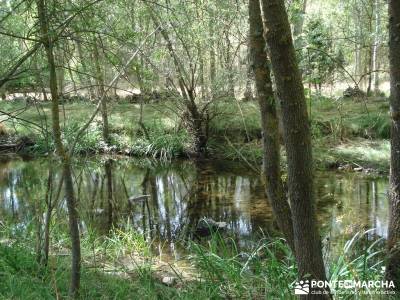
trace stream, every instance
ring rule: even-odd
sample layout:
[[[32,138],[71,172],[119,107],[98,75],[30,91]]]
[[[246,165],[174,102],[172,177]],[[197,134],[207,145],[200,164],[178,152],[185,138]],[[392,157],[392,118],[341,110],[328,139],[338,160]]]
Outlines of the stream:
[[[117,157],[113,159],[102,157],[74,161],[73,171],[80,215],[80,228],[82,233],[90,229],[95,231],[98,236],[105,235],[113,226],[122,229],[129,227],[134,229],[155,245],[158,252],[162,251],[178,259],[180,254],[175,242],[188,236],[200,219],[204,217],[228,223],[226,232],[233,237],[239,247],[245,248],[262,236],[270,236],[277,228],[272,216],[272,211],[265,196],[260,178],[248,168],[237,163],[224,161],[204,161],[200,162],[184,161],[162,162],[147,159],[139,160]],[[332,252],[359,231],[376,228],[369,233],[371,239],[386,237],[388,224],[387,176],[373,178],[357,173],[340,173],[329,171],[322,173],[316,173],[315,184],[318,217],[324,242],[329,241]],[[55,199],[61,175],[58,162],[48,158],[32,159],[23,159],[3,159],[0,163],[0,219],[19,227],[27,227],[39,212],[43,213],[44,200],[48,191],[50,173],[52,178],[50,191]],[[57,217],[67,219],[67,208],[61,192],[56,208]]]

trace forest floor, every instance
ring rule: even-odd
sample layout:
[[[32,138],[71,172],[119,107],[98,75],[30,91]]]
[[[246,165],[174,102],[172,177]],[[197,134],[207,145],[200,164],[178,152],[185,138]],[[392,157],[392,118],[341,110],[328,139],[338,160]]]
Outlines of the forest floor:
[[[370,98],[360,101],[349,98],[332,99],[320,97],[308,99],[308,108],[310,116],[313,140],[315,164],[318,169],[335,169],[387,173],[389,169],[390,136],[389,105],[386,98]],[[141,109],[139,104],[121,102],[109,104],[109,116],[112,139],[112,146],[106,147],[101,141],[101,116],[97,117],[77,146],[78,152],[117,152],[122,154],[168,158],[184,156],[188,156],[190,145],[190,139],[186,131],[182,129],[178,106],[170,101],[160,102],[143,105],[143,122],[149,134],[149,139],[144,138],[139,122]],[[257,102],[222,101],[213,107],[217,117],[212,120],[210,126],[209,150],[210,158],[241,160],[253,166],[258,166],[262,157],[260,118]],[[19,118],[24,119],[50,129],[50,103],[41,104],[39,109],[33,104],[27,105],[24,101],[0,102],[0,110],[14,113]],[[94,109],[94,104],[77,102],[61,105],[61,120],[66,140],[70,139],[81,125],[89,118]],[[43,154],[52,150],[52,145],[47,143],[40,131],[29,123],[23,122],[17,125],[10,119],[2,124],[0,134],[6,135],[29,136],[37,144],[31,149],[36,154]]]
[[[160,261],[158,257],[151,254],[150,245],[143,240],[143,236],[133,232],[122,233],[117,231],[112,231],[104,238],[93,238],[92,234],[83,235],[81,242],[82,259],[80,299],[241,299],[298,299],[292,294],[297,272],[293,255],[282,239],[263,238],[245,253],[239,252],[233,238],[224,238],[218,234],[213,235],[203,243],[187,242],[186,247],[189,254],[174,263]],[[0,241],[0,299],[67,299],[70,274],[69,268],[70,258],[64,253],[69,251],[69,243],[65,233],[56,228],[53,232],[52,252],[47,265],[39,264],[35,249],[35,240],[15,231],[12,226],[0,226],[0,234],[5,238]],[[383,261],[381,251],[376,250],[383,245],[374,243],[365,251],[367,232],[356,235],[349,240],[335,258],[327,261],[328,275],[331,280],[350,280],[354,278],[362,278],[366,280],[376,280],[382,277]],[[346,290],[337,288],[336,293],[345,293]],[[185,268],[177,265],[185,261]]]

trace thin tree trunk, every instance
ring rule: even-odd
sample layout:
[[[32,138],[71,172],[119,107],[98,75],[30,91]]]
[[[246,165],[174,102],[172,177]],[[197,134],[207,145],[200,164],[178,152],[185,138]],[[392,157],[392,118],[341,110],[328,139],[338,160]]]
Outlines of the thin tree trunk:
[[[226,52],[225,59],[225,67],[228,73],[227,76],[228,81],[227,88],[228,88],[227,95],[232,98],[236,97],[235,96],[235,90],[234,92],[235,84],[235,78],[233,71],[233,66],[234,60],[233,56],[232,58],[231,49],[232,48],[228,30],[227,32],[226,30],[225,37]]]
[[[355,20],[355,30],[356,34],[355,39],[355,57],[354,74],[354,78],[359,82],[361,74],[362,63],[361,60],[362,55],[361,46],[362,41],[361,19],[359,10],[356,6],[354,14],[356,14]],[[358,84],[362,84],[361,82]]]
[[[313,188],[312,155],[311,137],[305,97],[301,74],[296,61],[296,57],[287,14],[283,0],[262,0],[266,29],[266,40],[270,49],[272,68],[275,77],[277,89],[281,104],[283,119],[284,135],[287,156],[288,172],[288,185],[293,225],[293,229],[296,258],[299,271],[299,277],[303,279],[309,274],[309,279],[326,280],[324,264],[322,255],[321,242],[318,230],[315,207],[315,198]],[[312,298],[317,295],[310,295],[307,297]]]
[[[43,256],[41,260],[42,264],[46,266],[48,262],[49,251],[50,239],[50,230],[51,216],[53,208],[52,201],[53,177],[53,173],[51,168],[50,167],[48,177],[46,194],[45,195],[46,209],[47,207],[44,223],[43,252]]]
[[[372,88],[372,83],[374,71],[374,56],[375,42],[375,38],[372,45],[370,45],[369,50],[367,55],[368,57],[368,74],[369,72],[368,79],[367,90],[367,94],[368,96],[371,92]],[[372,32],[373,28],[373,18],[371,13],[371,16],[368,21],[369,27],[369,31]],[[372,9],[374,9],[374,6],[372,6]]]
[[[107,97],[105,97],[105,92],[103,70],[102,70],[100,61],[100,57],[97,38],[94,38],[93,45],[94,43],[93,50],[93,55],[96,71],[96,77],[98,92],[98,96],[101,100],[101,104],[102,128],[103,138],[107,145],[110,141],[108,116],[107,105]]]
[[[400,291],[400,2],[397,0],[389,0],[389,46],[390,68],[390,90],[391,94],[390,99],[391,121],[391,159],[390,182],[390,214],[387,245],[388,249],[388,255],[386,271],[386,279],[394,281],[396,291]]]
[[[253,99],[252,83],[253,77],[253,71],[251,53],[251,32],[249,32],[247,44],[247,53],[246,58],[247,62],[246,67],[247,65],[246,83],[244,95],[244,100],[248,101]]]
[[[215,36],[215,32],[214,25],[215,19],[213,18],[214,14],[212,10],[211,12],[211,16],[209,24],[210,40],[210,48],[209,52],[210,58],[210,80],[211,98],[214,99],[216,95],[216,89],[217,85],[216,78],[216,61],[215,44],[215,40],[214,42]]]
[[[108,218],[107,223],[108,230],[109,232],[112,228],[113,224],[113,186],[112,165],[112,160],[108,159],[105,163],[105,172],[107,183],[107,201],[108,206],[107,213]]]
[[[55,49],[56,56],[56,60],[59,66],[56,69],[57,74],[58,88],[59,96],[62,97],[63,95],[64,88],[65,82],[64,61],[64,57],[62,51],[62,49],[58,48],[60,49]]]
[[[372,60],[373,67],[372,68],[374,72],[373,75],[374,93],[378,95],[379,89],[379,74],[378,70],[379,68],[378,57],[380,42],[381,19],[380,12],[380,7],[379,0],[375,0],[375,6],[374,4],[375,14],[375,29],[374,42]]]
[[[287,241],[293,252],[295,252],[293,234],[293,227],[290,208],[285,195],[281,178],[280,165],[280,149],[278,125],[278,120],[276,110],[275,98],[273,92],[269,66],[268,65],[268,60],[265,49],[266,44],[263,35],[263,27],[259,0],[249,0],[249,15],[250,31],[249,42],[251,63],[254,73],[256,85],[257,97],[259,103],[261,114],[261,120],[263,135],[263,171],[265,178],[266,189],[267,195],[272,207],[279,226],[285,236]]]
[[[61,137],[61,133],[59,117],[59,97],[57,83],[57,78],[54,55],[54,44],[49,33],[49,22],[46,8],[44,0],[36,0],[42,41],[46,53],[49,72],[50,73],[49,82],[52,100],[51,115],[52,115],[53,133],[56,150],[62,161],[62,165],[65,183],[65,195],[69,217],[69,227],[71,239],[72,252],[71,273],[71,279],[69,293],[71,298],[78,298],[79,294],[81,257],[80,246],[80,240],[78,224],[78,214],[76,208],[76,203],[73,186],[70,160],[64,148]]]

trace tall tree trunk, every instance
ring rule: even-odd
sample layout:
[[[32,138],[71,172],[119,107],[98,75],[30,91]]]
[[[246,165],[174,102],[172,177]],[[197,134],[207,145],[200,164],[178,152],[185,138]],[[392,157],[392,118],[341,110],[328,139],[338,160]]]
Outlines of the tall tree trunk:
[[[313,188],[312,155],[311,137],[305,97],[301,74],[296,61],[296,57],[287,14],[283,0],[262,0],[266,29],[266,40],[270,49],[272,68],[275,77],[278,94],[281,104],[283,119],[284,135],[287,156],[288,172],[288,186],[292,217],[295,250],[300,279],[310,274],[310,279],[326,280],[324,264],[322,255],[321,242],[318,230],[315,207],[315,198]],[[310,295],[311,299],[316,295]]]
[[[391,159],[390,182],[390,214],[388,238],[387,244],[388,250],[388,257],[386,271],[386,279],[393,280],[397,291],[400,291],[400,2],[397,0],[389,0],[389,46],[390,68],[390,90],[391,94],[390,99],[391,121]]]
[[[249,13],[250,33],[249,37],[250,59],[254,73],[256,85],[257,98],[259,103],[261,114],[261,122],[263,134],[263,171],[265,178],[266,189],[267,195],[273,209],[277,222],[293,252],[295,252],[293,234],[293,227],[290,208],[285,195],[281,178],[280,165],[280,149],[278,125],[278,120],[276,110],[275,98],[273,92],[269,66],[268,65],[268,60],[265,49],[266,44],[263,35],[263,27],[259,0],[249,0]]]
[[[226,48],[225,51],[226,51],[225,56],[225,67],[228,73],[227,76],[228,83],[227,86],[228,90],[227,91],[227,95],[232,98],[236,97],[235,96],[235,90],[234,92],[235,84],[235,78],[233,70],[234,57],[232,57],[231,48],[232,48],[228,29],[225,33],[225,44]]]
[[[76,208],[76,202],[74,193],[70,159],[64,148],[61,137],[61,133],[59,117],[59,97],[57,83],[57,78],[54,54],[54,43],[49,32],[49,20],[47,15],[47,11],[44,0],[36,0],[39,21],[41,33],[41,41],[44,47],[46,53],[49,72],[50,73],[49,80],[50,89],[52,100],[51,114],[52,116],[52,126],[54,139],[56,150],[62,161],[62,165],[65,188],[65,196],[67,204],[69,219],[69,227],[71,239],[72,252],[71,275],[71,279],[69,293],[71,298],[76,298],[79,296],[80,276],[81,259],[79,230],[78,225],[78,214]]]
[[[64,65],[65,61],[63,53],[63,50],[59,48],[57,49],[56,47],[55,51],[56,55],[56,60],[58,67],[56,68],[58,85],[58,91],[61,98],[63,95],[64,88],[65,82],[65,74]]]
[[[361,30],[362,25],[361,21],[360,12],[358,8],[356,2],[355,12],[354,10],[355,18],[355,24],[354,22],[356,35],[355,38],[355,55],[354,74],[354,78],[359,82],[361,76],[362,70],[361,72],[362,66],[362,45],[361,47],[362,41],[362,28]],[[358,83],[362,85],[362,82]]]
[[[216,64],[215,39],[215,35],[214,22],[215,22],[213,9],[212,11],[211,9],[211,16],[209,24],[210,40],[210,48],[209,52],[210,58],[210,70],[209,68],[210,74],[210,80],[211,98],[214,99],[215,97],[217,85],[216,78]]]
[[[251,32],[249,32],[248,37],[246,58],[247,62],[246,67],[247,65],[246,83],[244,95],[244,100],[248,101],[253,99],[252,83],[253,77],[253,71],[251,53]]]
[[[370,46],[368,52],[366,55],[368,59],[367,61],[368,63],[368,69],[366,73],[368,73],[367,91],[367,95],[371,94],[374,69],[374,56],[375,42],[375,38]],[[373,19],[374,5],[371,5],[372,11],[372,12],[368,20],[369,32],[373,32]]]
[[[43,255],[41,261],[45,266],[47,265],[48,261],[49,252],[50,238],[50,228],[51,218],[53,207],[52,201],[53,179],[53,172],[51,167],[50,166],[47,184],[47,188],[45,196],[46,208],[46,213],[44,222],[43,245]]]
[[[379,90],[379,71],[378,73],[379,67],[378,57],[380,42],[381,18],[380,11],[380,5],[379,0],[375,0],[374,8],[375,10],[375,29],[374,42],[373,49],[372,62],[373,66],[372,68],[374,72],[373,75],[373,81],[374,87],[373,89],[375,94],[378,94]]]
[[[108,113],[107,108],[107,97],[104,95],[106,94],[104,80],[103,71],[101,67],[100,57],[98,44],[98,40],[95,36],[93,43],[94,44],[93,49],[93,55],[96,71],[96,77],[98,92],[98,96],[101,100],[101,104],[102,126],[103,139],[107,144],[110,142],[109,131]]]
[[[108,206],[107,211],[107,226],[109,232],[112,228],[113,224],[113,192],[113,186],[112,161],[113,160],[109,159],[105,161],[105,172],[107,183],[107,202]]]

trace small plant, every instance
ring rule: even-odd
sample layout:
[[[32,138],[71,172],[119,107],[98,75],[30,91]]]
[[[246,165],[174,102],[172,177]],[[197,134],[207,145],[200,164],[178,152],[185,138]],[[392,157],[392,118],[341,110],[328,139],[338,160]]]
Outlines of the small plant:
[[[258,298],[263,297],[283,299],[291,296],[292,292],[290,289],[291,284],[296,278],[296,269],[294,266],[294,259],[284,241],[279,239],[273,240],[261,239],[259,242],[246,252],[240,252],[234,240],[229,238],[224,238],[218,233],[214,233],[206,246],[194,243],[189,244],[190,259],[199,271],[203,285],[208,285],[212,286],[211,290],[218,291],[218,296],[222,298]]]
[[[355,134],[362,136],[375,138],[390,139],[390,122],[389,117],[381,113],[371,113],[367,115],[362,116],[354,120],[355,125],[353,129]]]
[[[149,156],[154,158],[169,159],[176,157],[185,156],[187,145],[189,142],[189,138],[187,132],[183,130],[175,131],[169,131],[159,123],[154,123],[150,126],[146,125],[148,137],[144,136],[136,137],[130,147],[130,154],[137,156]]]

